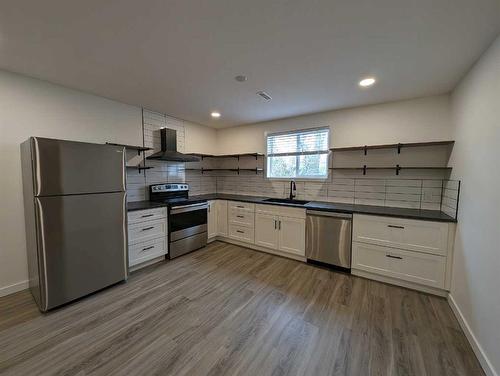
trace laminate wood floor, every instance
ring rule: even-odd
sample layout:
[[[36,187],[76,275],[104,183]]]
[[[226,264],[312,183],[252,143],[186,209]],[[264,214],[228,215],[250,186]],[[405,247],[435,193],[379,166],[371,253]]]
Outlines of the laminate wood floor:
[[[192,254],[133,273],[128,281],[46,314],[39,313],[29,293],[25,291],[0,299],[0,375],[306,375],[483,375],[482,370],[446,301],[440,298],[328,270],[286,259],[219,242],[215,242]]]

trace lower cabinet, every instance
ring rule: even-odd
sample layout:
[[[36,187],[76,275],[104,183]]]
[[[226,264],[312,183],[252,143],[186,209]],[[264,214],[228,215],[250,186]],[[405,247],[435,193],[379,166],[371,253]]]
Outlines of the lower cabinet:
[[[453,242],[455,231],[455,224],[449,223],[399,218],[395,218],[355,214],[353,222],[352,273],[358,275],[441,295],[445,295],[450,286],[451,276],[451,267],[453,255]]]
[[[166,208],[156,208],[147,210],[133,211],[128,213],[128,255],[129,267],[138,268],[142,267],[141,263],[148,266],[147,262],[168,254],[167,231],[167,223]]]
[[[279,240],[278,249],[284,252],[293,253],[301,256],[305,256],[305,219],[299,218],[279,217]]]
[[[210,239],[214,238],[217,234],[217,201],[215,200],[211,200],[213,201],[208,201],[207,216],[207,231],[208,239]]]
[[[444,290],[445,286],[446,257],[409,251],[369,244],[354,242],[353,245],[352,264],[352,268],[389,277],[420,284]]]
[[[208,235],[208,240],[213,239],[217,236],[228,236],[228,216],[227,201],[223,200],[213,200],[208,202],[208,215],[207,219]]]
[[[271,208],[264,208],[263,205],[259,205],[255,218],[255,244],[264,247],[300,256],[305,256],[305,210],[302,218],[302,213],[298,213],[300,217],[289,217],[281,215],[268,214],[274,210]],[[281,208],[280,211],[282,213],[285,208]]]
[[[216,200],[216,204],[217,234],[219,236],[227,236],[228,234],[228,202],[225,200]]]
[[[129,246],[129,266],[133,267],[142,263],[167,254],[167,244],[166,237],[160,237],[149,241],[133,244]]]
[[[267,214],[257,213],[255,217],[255,244],[261,246],[274,249],[278,249],[279,238],[278,229],[278,216]]]
[[[229,224],[229,232],[228,237],[241,241],[250,243],[254,243],[254,228],[243,226],[233,224]]]

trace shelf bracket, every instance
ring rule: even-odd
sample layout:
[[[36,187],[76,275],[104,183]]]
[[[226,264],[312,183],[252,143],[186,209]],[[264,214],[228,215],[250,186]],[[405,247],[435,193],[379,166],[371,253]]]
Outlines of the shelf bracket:
[[[396,175],[399,175],[399,173],[401,169],[400,165],[398,163],[396,166]]]
[[[363,167],[363,175],[366,175],[367,167],[365,164]]]

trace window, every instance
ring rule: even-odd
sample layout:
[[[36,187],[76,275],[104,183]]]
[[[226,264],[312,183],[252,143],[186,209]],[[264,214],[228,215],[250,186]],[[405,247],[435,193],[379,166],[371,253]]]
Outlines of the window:
[[[271,134],[267,135],[267,178],[293,178],[316,179],[324,179],[328,177],[328,160],[329,128],[316,128],[289,132]]]

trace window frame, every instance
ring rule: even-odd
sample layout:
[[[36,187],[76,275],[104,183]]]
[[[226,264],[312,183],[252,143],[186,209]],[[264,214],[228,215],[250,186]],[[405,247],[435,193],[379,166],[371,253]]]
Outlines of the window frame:
[[[266,168],[265,175],[266,173],[266,179],[277,181],[288,181],[292,180],[299,181],[327,181],[329,178],[329,168],[330,164],[329,160],[330,152],[330,126],[320,126],[322,127],[317,127],[297,129],[279,132],[270,132],[265,134],[266,160],[265,166]],[[322,154],[326,155],[327,161],[326,174],[321,176],[314,175],[310,176],[280,177],[269,176],[270,170],[270,165],[271,161],[270,158],[278,156],[296,156],[296,173],[299,166],[299,158],[304,155],[322,155]],[[300,152],[296,152],[276,153],[269,155],[268,142],[269,137],[291,134],[297,134],[297,138],[302,132],[310,132],[316,130],[320,131],[325,129],[327,133],[327,149],[323,151]]]

